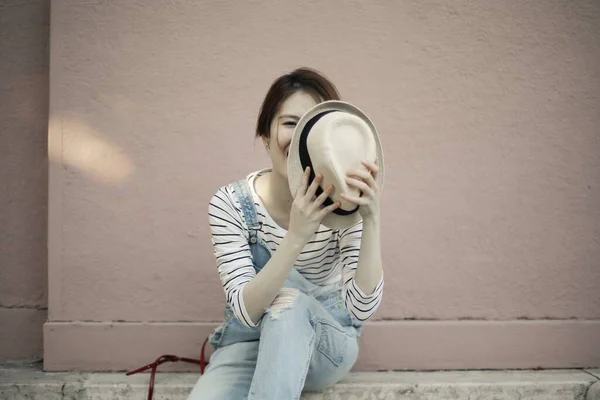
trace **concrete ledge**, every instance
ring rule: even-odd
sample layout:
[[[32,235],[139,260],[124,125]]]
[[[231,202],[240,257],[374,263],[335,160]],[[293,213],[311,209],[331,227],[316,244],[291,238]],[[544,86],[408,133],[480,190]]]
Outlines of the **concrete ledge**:
[[[367,324],[360,339],[360,355],[354,370],[358,372],[385,370],[507,369],[572,368],[577,369],[600,366],[600,347],[596,344],[600,336],[600,320],[534,320],[492,321],[461,320],[457,321],[374,321]],[[48,371],[118,371],[136,368],[153,360],[161,354],[174,354],[198,359],[202,343],[208,334],[216,327],[218,323],[150,322],[145,323],[121,322],[49,322],[44,325],[44,369]],[[186,364],[173,367],[195,372],[196,366]]]
[[[591,385],[586,395],[586,400],[600,400],[600,382],[596,382]]]
[[[447,371],[425,372],[412,371],[394,372],[375,372],[353,373],[334,387],[323,392],[305,393],[301,398],[305,400],[380,399],[392,400],[397,399],[492,399],[564,400],[568,399],[589,400],[600,400],[600,384],[598,378],[586,370],[548,370],[542,371],[520,370],[499,371]],[[0,366],[0,398],[8,400],[38,399],[85,400],[116,399],[146,399],[149,374],[127,377],[122,373],[52,373],[42,372],[39,365],[26,367],[22,366]],[[155,399],[185,400],[200,375],[192,373],[158,373],[155,391]]]

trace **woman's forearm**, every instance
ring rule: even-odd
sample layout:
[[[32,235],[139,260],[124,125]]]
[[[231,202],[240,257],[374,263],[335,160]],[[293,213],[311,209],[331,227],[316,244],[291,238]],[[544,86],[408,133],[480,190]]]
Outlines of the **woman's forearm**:
[[[266,264],[256,276],[244,286],[242,294],[245,308],[253,323],[256,324],[281,290],[297,258],[306,244],[306,242],[299,238],[288,232],[282,241],[277,250]]]
[[[369,295],[374,292],[383,275],[380,239],[380,221],[379,217],[374,217],[363,220],[362,235],[357,268],[354,279],[356,284],[364,294]]]

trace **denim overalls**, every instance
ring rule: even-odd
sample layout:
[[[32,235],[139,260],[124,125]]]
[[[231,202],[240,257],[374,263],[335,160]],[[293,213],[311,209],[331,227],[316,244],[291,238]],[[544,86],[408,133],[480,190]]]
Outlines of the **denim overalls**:
[[[210,342],[215,349],[205,374],[200,377],[188,400],[216,399],[288,400],[299,399],[302,390],[317,390],[330,386],[346,375],[357,359],[358,353],[358,339],[362,323],[352,317],[343,304],[341,283],[329,286],[319,286],[306,279],[293,267],[281,291],[286,294],[285,302],[278,302],[277,298],[263,316],[258,326],[253,328],[243,325],[234,315],[228,304],[225,309],[225,320],[210,336]],[[248,232],[248,240],[255,270],[259,272],[271,257],[269,248],[256,234],[260,228],[253,199],[246,179],[233,184],[236,195],[241,205]]]

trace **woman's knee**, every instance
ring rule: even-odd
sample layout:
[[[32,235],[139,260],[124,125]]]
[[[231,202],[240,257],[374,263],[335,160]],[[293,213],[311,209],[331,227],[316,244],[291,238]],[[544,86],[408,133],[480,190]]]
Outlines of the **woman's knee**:
[[[263,317],[263,322],[266,320],[294,319],[296,320],[306,315],[308,321],[310,317],[313,304],[316,300],[309,296],[294,288],[283,288],[266,311]]]

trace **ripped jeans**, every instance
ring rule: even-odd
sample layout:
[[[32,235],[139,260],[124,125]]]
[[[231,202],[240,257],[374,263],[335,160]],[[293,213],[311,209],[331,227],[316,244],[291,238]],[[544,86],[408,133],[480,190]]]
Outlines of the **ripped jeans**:
[[[350,315],[343,304],[341,285],[319,286],[308,281],[296,270],[292,269],[280,294],[263,316],[259,325],[253,329],[241,324],[227,305],[225,312],[225,321],[211,334],[210,341],[215,349],[207,369],[189,395],[188,400],[288,400],[299,399],[303,390],[319,390],[331,386],[346,375],[354,364],[358,355],[358,338],[361,327]],[[271,254],[255,235],[250,244],[255,269],[259,272],[269,259]]]

